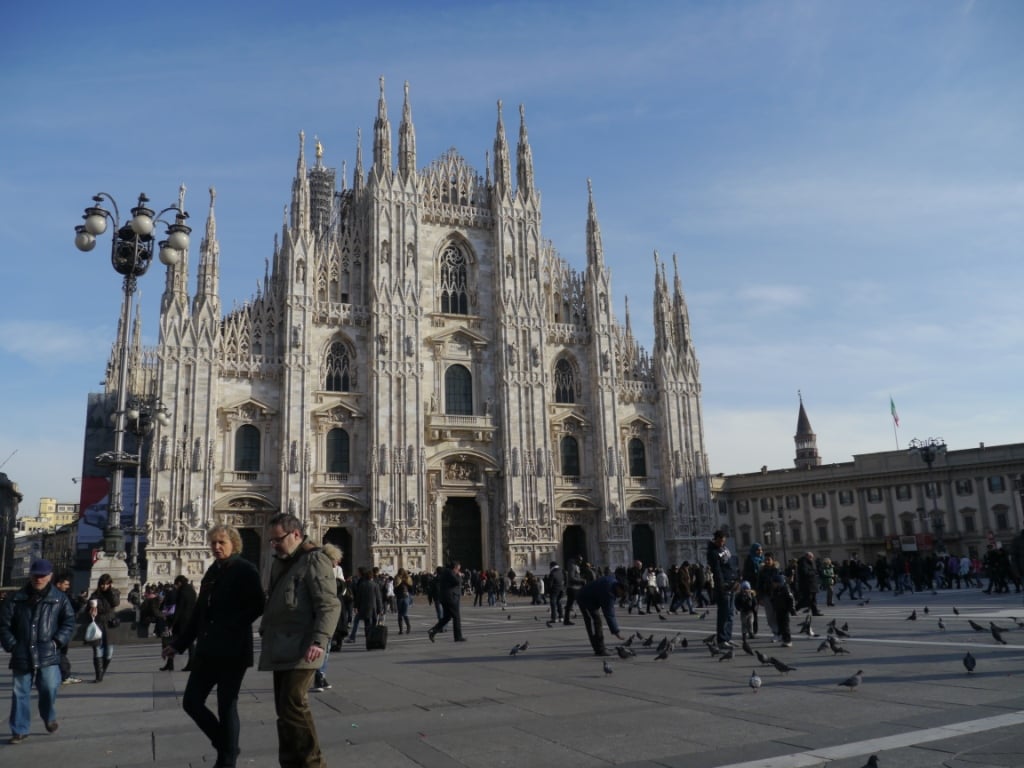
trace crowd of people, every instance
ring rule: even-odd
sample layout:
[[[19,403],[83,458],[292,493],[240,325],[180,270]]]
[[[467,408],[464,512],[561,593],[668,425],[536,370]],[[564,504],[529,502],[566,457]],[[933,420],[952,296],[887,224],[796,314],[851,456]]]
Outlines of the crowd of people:
[[[305,536],[301,521],[289,514],[278,514],[268,524],[274,556],[267,592],[254,565],[242,557],[241,534],[230,525],[215,525],[207,535],[213,560],[197,592],[184,574],[169,584],[136,585],[128,595],[139,631],[163,637],[164,670],[173,671],[175,656],[189,654],[183,708],[218,751],[215,768],[234,768],[240,749],[237,701],[245,671],[255,663],[252,625],[262,617],[259,669],[273,672],[275,709],[278,717],[279,761],[283,768],[324,766],[307,694],[331,687],[325,677],[331,652],[356,641],[360,625],[369,648],[390,614],[395,616],[399,634],[413,632],[408,610],[416,596],[424,597],[438,618],[425,634],[431,642],[451,625],[454,641],[463,643],[460,598],[472,594],[474,607],[505,605],[513,594],[549,608],[548,627],[581,616],[594,654],[608,657],[603,628],[620,638],[616,609],[643,614],[717,612],[713,647],[732,649],[734,615],[739,613],[742,638],[757,638],[762,614],[774,643],[792,645],[790,618],[802,610],[820,616],[819,597],[830,607],[843,598],[864,601],[865,591],[903,593],[980,588],[987,594],[1024,591],[1024,530],[1005,545],[992,541],[981,558],[949,552],[900,552],[878,556],[872,565],[852,557],[837,563],[808,551],[784,562],[755,541],[742,559],[729,550],[725,531],[716,531],[707,545],[705,561],[662,567],[637,560],[627,566],[596,568],[579,556],[562,565],[552,560],[547,573],[463,569],[457,561],[417,575],[402,569],[392,575],[376,567],[359,566],[346,578],[340,549],[330,543],[320,546]],[[40,558],[31,564],[28,583],[0,603],[0,643],[11,656],[13,679],[10,744],[20,743],[29,735],[31,687],[37,687],[39,712],[49,733],[57,731],[56,702],[58,686],[82,682],[72,672],[66,655],[77,624],[88,624],[96,684],[102,682],[115,652],[111,630],[119,625],[120,596],[109,573],[100,575],[94,590],[72,594],[70,574],[54,575],[51,563]],[[216,713],[205,702],[216,687]]]

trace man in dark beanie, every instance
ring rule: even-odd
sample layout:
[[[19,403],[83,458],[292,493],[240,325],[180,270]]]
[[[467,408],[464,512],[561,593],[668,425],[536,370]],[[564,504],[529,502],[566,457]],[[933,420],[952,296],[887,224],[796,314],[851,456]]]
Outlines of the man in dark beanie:
[[[53,570],[51,563],[43,558],[31,563],[28,583],[0,606],[0,643],[5,651],[11,653],[10,665],[13,679],[12,706],[9,721],[12,733],[9,744],[19,744],[28,737],[31,725],[30,702],[32,684],[36,685],[39,695],[39,711],[48,732],[53,733],[58,729],[55,703],[61,680],[60,665],[60,649],[69,643],[75,628],[75,613],[66,595],[51,585]]]

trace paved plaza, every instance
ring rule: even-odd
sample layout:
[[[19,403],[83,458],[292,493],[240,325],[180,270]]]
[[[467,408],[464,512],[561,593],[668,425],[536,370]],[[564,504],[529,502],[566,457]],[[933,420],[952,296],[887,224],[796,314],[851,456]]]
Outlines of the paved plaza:
[[[610,659],[611,675],[590,652],[582,625],[546,627],[547,609],[518,598],[505,609],[462,605],[467,643],[453,644],[450,632],[426,639],[433,612],[422,597],[412,609],[413,635],[398,637],[394,626],[387,651],[366,652],[360,642],[332,655],[327,676],[334,688],[310,696],[325,753],[332,768],[355,765],[388,768],[600,767],[665,768],[861,766],[875,753],[882,768],[1024,766],[1024,632],[1013,619],[1024,619],[1022,595],[987,596],[974,589],[910,595],[868,593],[869,604],[842,601],[811,625],[818,637],[795,636],[792,649],[772,645],[764,632],[751,645],[797,668],[784,675],[736,649],[735,658],[721,662],[700,641],[714,630],[714,617],[620,614],[624,634],[687,639],[689,646],[658,662],[653,648],[639,648],[635,660]],[[62,686],[58,703],[60,731],[48,735],[36,714],[30,739],[18,745],[0,744],[0,760],[6,766],[63,765],[85,768],[159,766],[210,767],[216,758],[211,746],[180,708],[187,672],[160,672],[159,643],[154,640],[119,646],[104,683]],[[249,671],[241,693],[242,749],[239,766],[258,768],[277,766],[271,674]],[[831,619],[849,626],[848,655],[817,650]],[[70,651],[75,673],[91,680],[90,649],[78,644]],[[999,646],[987,630],[990,620],[1012,629]],[[837,684],[862,669],[863,685],[852,691]],[[977,671],[968,675],[961,661],[968,649],[977,660]],[[756,694],[747,684],[755,667],[764,684]],[[10,673],[3,664],[0,688],[10,690]],[[528,642],[526,651],[510,657],[512,646]],[[970,619],[987,631],[974,631]]]

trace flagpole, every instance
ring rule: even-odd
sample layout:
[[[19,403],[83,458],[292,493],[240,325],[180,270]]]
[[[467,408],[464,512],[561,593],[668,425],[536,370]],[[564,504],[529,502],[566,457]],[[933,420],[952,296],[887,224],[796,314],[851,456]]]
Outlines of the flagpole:
[[[898,438],[897,426],[895,422],[894,422],[893,426],[896,449],[898,451],[900,450],[900,446]]]
[[[898,435],[899,417],[892,397],[890,394],[890,410],[893,422],[894,436],[897,451],[900,450]]]

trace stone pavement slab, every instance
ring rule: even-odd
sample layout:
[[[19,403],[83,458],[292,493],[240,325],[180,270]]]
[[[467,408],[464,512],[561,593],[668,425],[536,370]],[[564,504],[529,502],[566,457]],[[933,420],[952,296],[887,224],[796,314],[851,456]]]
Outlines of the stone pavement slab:
[[[377,768],[453,768],[613,766],[620,768],[686,768],[834,766],[859,768],[875,752],[884,766],[1006,767],[1024,765],[1024,629],[1007,633],[1008,646],[998,646],[987,632],[973,632],[966,620],[1016,627],[1013,617],[1024,618],[1020,595],[988,596],[966,590],[898,597],[872,593],[869,605],[843,602],[813,621],[817,637],[796,636],[793,648],[775,647],[764,633],[750,644],[798,668],[785,676],[737,650],[734,660],[719,663],[699,642],[711,632],[713,617],[620,615],[624,633],[687,638],[690,645],[657,662],[651,649],[638,648],[635,660],[609,659],[614,674],[604,675],[601,659],[591,656],[582,625],[546,627],[544,607],[520,603],[501,608],[462,606],[467,643],[454,644],[447,632],[431,644],[425,635],[434,613],[421,598],[412,609],[413,635],[391,635],[387,651],[367,652],[360,641],[331,656],[328,673],[333,689],[310,696],[328,765],[369,764]],[[104,683],[61,687],[58,702],[60,730],[51,736],[37,720],[29,740],[16,746],[0,743],[0,759],[5,765],[66,764],[81,768],[210,768],[216,755],[180,708],[187,672],[161,672],[158,640],[119,645]],[[238,766],[257,768],[277,766],[271,675],[250,670],[240,697],[243,751]],[[828,619],[849,624],[848,656],[816,651]],[[90,649],[78,645],[70,652],[76,675],[91,680]],[[863,668],[864,684],[852,692],[836,683]],[[960,662],[967,649],[978,659],[977,672],[968,675]],[[754,694],[746,682],[756,667],[765,684]],[[530,648],[513,658],[508,649],[527,640]],[[10,672],[0,670],[0,690],[10,689]],[[919,620],[905,618],[916,607]],[[936,627],[940,615],[948,629]]]

